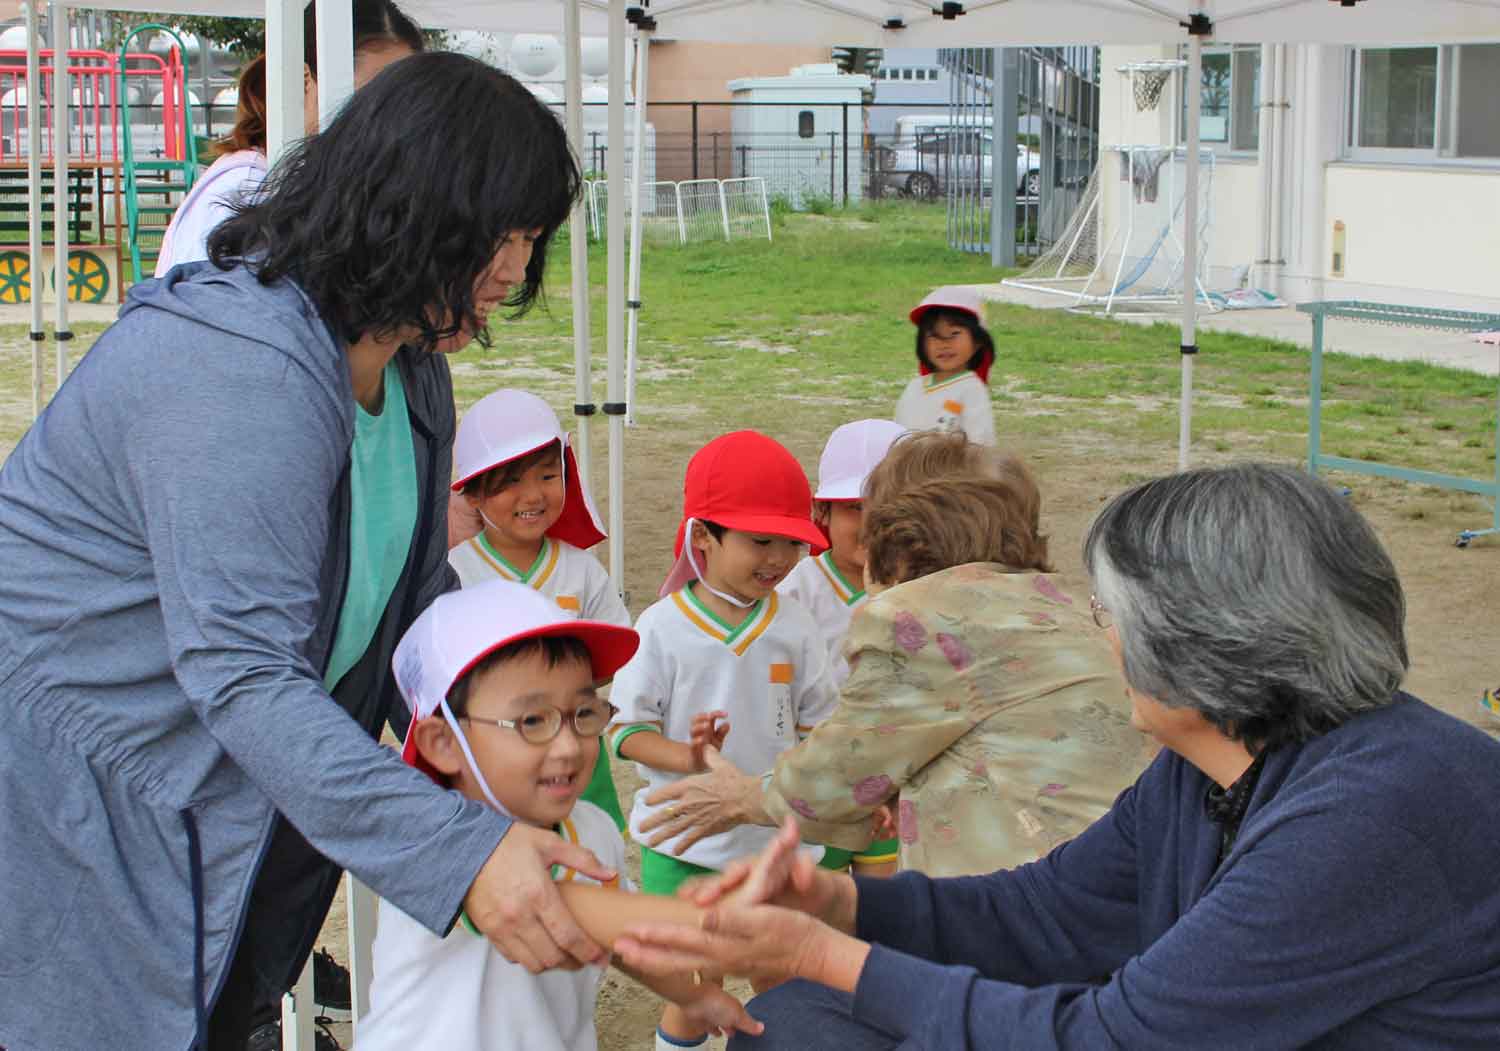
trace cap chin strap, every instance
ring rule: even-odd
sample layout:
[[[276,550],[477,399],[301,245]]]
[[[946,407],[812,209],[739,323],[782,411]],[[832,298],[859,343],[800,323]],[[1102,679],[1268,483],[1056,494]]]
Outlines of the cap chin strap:
[[[706,581],[694,558],[692,540],[692,530],[696,519],[689,517],[684,535],[685,550],[689,564],[696,578],[708,591],[737,608],[746,609],[753,607],[755,602],[745,601],[715,588]]]
[[[491,790],[474,757],[466,738],[445,697],[440,700],[441,709],[447,723],[456,736],[466,761],[480,788],[491,807],[502,815],[514,821],[514,817],[498,800]]]

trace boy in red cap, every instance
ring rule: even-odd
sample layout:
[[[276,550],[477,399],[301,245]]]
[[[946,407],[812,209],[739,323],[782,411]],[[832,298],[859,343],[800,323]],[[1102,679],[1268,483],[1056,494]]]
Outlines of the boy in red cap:
[[[630,626],[630,617],[606,570],[588,550],[606,538],[599,517],[583,484],[574,453],[553,409],[541,397],[517,389],[502,389],[485,396],[465,413],[457,431],[454,448],[456,478],[451,487],[477,515],[484,526],[479,533],[451,548],[447,558],[465,588],[490,580],[508,580],[529,586],[583,619]],[[621,830],[625,827],[606,751],[602,749],[584,799],[606,811]]]
[[[394,652],[396,682],[413,715],[402,752],[403,760],[450,788],[521,823],[554,830],[618,873],[625,861],[622,836],[604,812],[580,798],[612,708],[596,692],[636,650],[637,634],[628,627],[579,620],[522,584],[496,581],[442,595],[414,622]],[[380,903],[369,1011],[357,1024],[357,1045],[365,1051],[404,1051],[414,1047],[493,1051],[596,1051],[594,1015],[603,966],[537,973],[501,957],[463,912],[446,936],[434,933],[388,902]],[[629,893],[617,876],[602,887],[575,869],[553,866],[562,900],[588,937],[611,947],[629,921],[697,922],[699,909],[687,902]],[[688,973],[643,981],[709,1027],[754,1033],[760,1030],[739,1003],[700,975]],[[441,867],[441,859],[417,857],[412,862]]]
[[[755,431],[738,431],[713,440],[692,457],[686,473],[683,519],[676,540],[677,561],[660,591],[662,598],[639,616],[640,651],[616,676],[611,699],[618,709],[609,740],[616,756],[636,761],[646,787],[637,792],[630,816],[632,835],[644,845],[640,824],[657,809],[644,802],[651,791],[702,769],[701,754],[690,745],[694,716],[724,711],[734,731],[722,724],[715,738],[725,757],[745,772],[771,770],[777,758],[832,712],[837,697],[821,632],[803,606],[777,595],[776,589],[808,548],[820,553],[828,542],[811,520],[812,494],[805,473],[787,449]],[[687,877],[723,869],[731,860],[757,852],[774,838],[776,830],[745,825],[687,845],[664,843],[660,852],[642,845],[642,888],[651,894],[672,894]],[[674,1005],[667,1005],[658,1030],[657,1048],[695,1047],[705,1039],[705,1030]],[[847,851],[822,863],[841,868],[848,864]]]
[[[982,303],[975,290],[962,286],[946,286],[936,289],[910,312],[910,320],[917,326],[916,353],[920,374],[907,385],[897,402],[894,419],[911,431],[942,430],[961,432],[978,445],[996,445],[993,411],[988,388],[988,376],[995,359],[994,342],[982,323]]]

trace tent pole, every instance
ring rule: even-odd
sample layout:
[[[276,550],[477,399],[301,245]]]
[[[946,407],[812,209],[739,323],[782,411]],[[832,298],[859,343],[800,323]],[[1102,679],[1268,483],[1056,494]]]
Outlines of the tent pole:
[[[624,224],[624,115],[626,26],[626,0],[609,0],[607,144],[607,390],[604,411],[609,418],[609,501],[610,575],[617,591],[624,593],[623,485],[625,404],[624,375],[624,301],[625,291]]]
[[[1186,179],[1184,208],[1183,281],[1183,308],[1180,345],[1182,374],[1179,420],[1178,470],[1186,470],[1189,463],[1194,360],[1197,353],[1196,333],[1199,251],[1198,222],[1199,204],[1198,199],[1201,129],[1202,36],[1196,33],[1189,36],[1188,62],[1184,87],[1187,101],[1186,132]]]
[[[63,384],[67,359],[66,348],[73,335],[68,326],[68,223],[69,213],[67,191],[68,169],[68,122],[70,99],[68,72],[69,19],[67,5],[53,1],[50,8],[54,57],[53,116],[54,182],[54,291],[55,309],[54,332],[56,363],[56,391]]]
[[[302,90],[303,52],[303,28],[302,3],[298,0],[266,0],[267,106],[267,145],[268,163],[274,166],[285,148],[303,134],[303,94]]]
[[[352,20],[352,5],[331,0],[316,0],[316,54],[318,66],[319,128],[327,128],[353,91],[354,65],[353,56],[354,46]]]
[[[42,293],[45,276],[41,263],[43,253],[41,92],[39,23],[36,0],[31,0],[25,7],[25,26],[27,37],[26,65],[28,172],[28,259],[30,290],[30,338],[32,353],[32,396],[33,418],[39,416],[42,404],[43,343],[45,339]]]
[[[627,351],[626,425],[635,424],[636,388],[638,361],[638,330],[640,307],[640,280],[643,244],[641,236],[645,141],[645,117],[648,81],[647,71],[651,28],[643,25],[637,27],[633,140],[632,151],[631,216],[631,238],[630,242]]]
[[[571,291],[575,368],[575,398],[574,411],[576,419],[575,450],[581,482],[585,491],[591,491],[592,468],[590,418],[595,410],[592,391],[589,283],[588,234],[585,197],[581,193],[570,212],[569,229],[571,271]],[[565,26],[565,123],[571,150],[576,158],[581,158],[583,149],[581,81],[581,23],[580,0],[567,0],[564,4]]]

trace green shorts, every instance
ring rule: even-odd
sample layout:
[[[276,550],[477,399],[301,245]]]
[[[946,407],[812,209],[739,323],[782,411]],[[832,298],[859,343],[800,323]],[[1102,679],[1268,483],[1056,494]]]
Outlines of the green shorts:
[[[715,874],[716,870],[697,865],[642,845],[641,850],[641,886],[646,893],[667,896],[675,895],[679,887],[688,879],[700,876]],[[821,867],[837,870],[847,869],[853,852],[826,847],[824,857],[819,863]]]
[[[899,856],[899,838],[894,838],[874,842],[862,852],[855,854],[852,860],[856,864],[870,865],[883,864],[897,861]]]

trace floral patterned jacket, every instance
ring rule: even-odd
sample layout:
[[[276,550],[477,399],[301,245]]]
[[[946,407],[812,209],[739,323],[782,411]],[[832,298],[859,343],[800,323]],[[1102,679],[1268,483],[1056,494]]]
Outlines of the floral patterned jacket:
[[[899,793],[900,867],[939,876],[987,873],[1033,861],[1098,819],[1149,763],[1159,747],[1129,724],[1129,702],[1104,636],[1091,620],[1086,593],[1072,592],[1053,574],[1014,573],[994,564],[969,564],[901,584],[873,597],[853,616],[845,651],[853,667],[835,712],[798,747],[784,754],[765,782],[766,810],[778,820],[790,811],[800,815],[805,839],[855,850],[869,845],[872,810]]]

